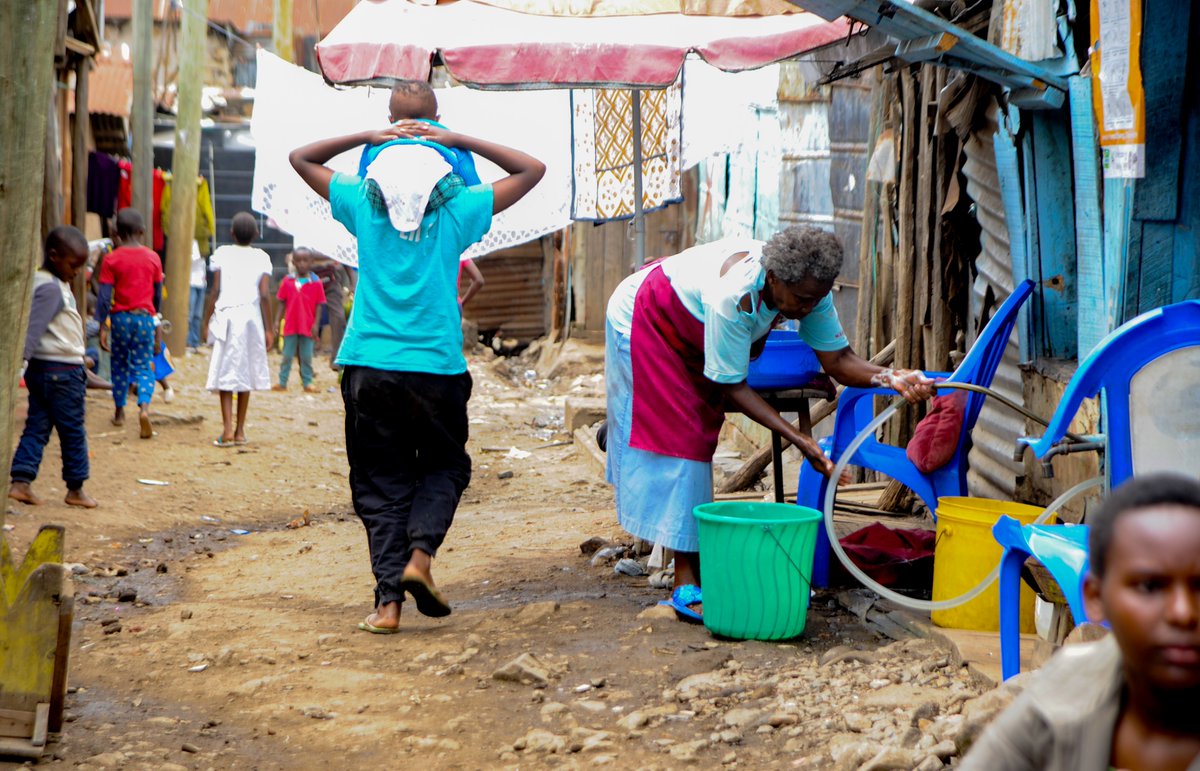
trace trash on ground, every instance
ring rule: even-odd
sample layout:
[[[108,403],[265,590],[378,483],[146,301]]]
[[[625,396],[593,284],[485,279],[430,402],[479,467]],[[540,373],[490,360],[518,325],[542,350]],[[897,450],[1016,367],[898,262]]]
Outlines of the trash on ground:
[[[310,512],[306,509],[301,517],[292,520],[287,523],[286,527],[290,529],[294,529],[311,525],[311,517]]]
[[[646,575],[646,571],[640,563],[633,559],[627,558],[623,558],[618,561],[614,567],[614,573],[630,576],[641,576]]]
[[[160,480],[150,479],[137,479],[136,481],[141,484],[145,485],[154,486],[168,486],[169,482]]]

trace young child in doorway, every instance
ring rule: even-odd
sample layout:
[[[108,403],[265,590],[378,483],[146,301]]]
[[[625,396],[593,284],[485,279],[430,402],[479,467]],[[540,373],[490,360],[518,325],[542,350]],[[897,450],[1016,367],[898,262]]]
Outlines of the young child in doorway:
[[[87,383],[84,362],[85,343],[83,322],[70,286],[87,259],[88,245],[83,233],[71,226],[61,226],[52,230],[45,241],[43,266],[35,274],[29,324],[24,346],[25,380],[28,391],[28,411],[24,430],[12,461],[9,498],[35,506],[42,503],[32,490],[52,429],[57,431],[60,440],[64,481],[67,488],[65,504],[94,509],[98,503],[82,489],[89,476],[89,460],[85,422],[85,394]]]
[[[1071,770],[1194,771],[1200,768],[1200,616],[1200,481],[1176,475],[1153,474],[1134,478],[1118,488],[1089,520],[1089,571],[1082,586],[1089,620],[1108,623],[1112,633],[1098,642],[1066,646],[1036,675],[1015,702],[990,726],[960,766],[963,771]]]
[[[154,319],[161,306],[163,270],[159,256],[140,242],[146,232],[142,214],[130,207],[116,213],[116,230],[119,246],[104,258],[100,271],[96,319],[100,324],[99,334],[101,348],[111,351],[111,375],[113,386],[114,415],[111,423],[117,426],[124,426],[125,406],[131,385],[136,386],[141,438],[148,439],[154,436],[149,412],[155,381],[151,361],[161,347],[161,334]],[[104,322],[111,318],[111,349]]]
[[[212,442],[217,448],[246,445],[245,424],[251,391],[270,389],[267,350],[274,344],[275,334],[270,325],[268,283],[272,268],[269,254],[251,246],[259,232],[254,216],[248,212],[240,212],[231,219],[231,234],[235,244],[220,246],[210,258],[210,269],[214,275],[206,311],[208,332],[213,343],[206,388],[219,394],[223,425],[222,435]],[[236,424],[233,413],[233,393],[237,395]]]
[[[320,390],[313,383],[312,361],[314,350],[314,341],[317,336],[321,307],[326,303],[326,296],[321,280],[312,273],[313,253],[309,249],[302,247],[293,251],[292,262],[295,273],[284,278],[277,293],[277,298],[280,302],[274,329],[278,329],[281,319],[283,324],[283,350],[279,373],[279,382],[271,388],[278,391],[286,390],[293,360],[299,356],[301,382],[305,392],[316,392]]]

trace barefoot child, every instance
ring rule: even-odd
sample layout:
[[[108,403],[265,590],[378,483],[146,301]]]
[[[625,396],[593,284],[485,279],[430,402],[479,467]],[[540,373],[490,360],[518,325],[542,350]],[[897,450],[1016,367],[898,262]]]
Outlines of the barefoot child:
[[[343,368],[342,393],[346,409],[346,435],[353,505],[367,532],[372,572],[376,580],[373,610],[358,626],[371,633],[397,633],[405,594],[411,596],[421,614],[447,616],[452,610],[434,584],[430,565],[450,526],[461,495],[470,480],[471,462],[465,446],[468,434],[467,404],[473,384],[462,353],[461,317],[457,300],[458,263],[464,250],[487,234],[494,214],[508,208],[530,191],[544,175],[545,165],[523,152],[446,130],[423,121],[404,120],[388,128],[319,141],[293,151],[289,161],[308,185],[331,203],[333,216],[358,238],[359,279],[354,308],[337,361]],[[500,167],[508,175],[491,185],[436,184],[443,203],[426,214],[413,234],[394,228],[374,179],[334,172],[324,164],[337,155],[363,145],[377,146],[394,139],[422,137],[446,148],[477,153]]]
[[[1200,482],[1177,475],[1159,474],[1136,477],[1118,488],[1089,521],[1089,571],[1084,580],[1084,600],[1090,620],[1109,624],[1112,634],[1098,642],[1066,646],[1036,674],[1016,701],[990,726],[960,766],[963,771],[1073,770],[1196,771],[1200,768],[1200,634]]]
[[[275,339],[269,316],[268,283],[272,268],[269,254],[251,246],[259,231],[253,215],[248,212],[238,212],[231,222],[231,232],[235,245],[220,246],[211,256],[210,268],[215,276],[208,297],[208,328],[214,344],[205,388],[219,393],[223,425],[222,435],[212,442],[216,447],[227,447],[246,444],[245,423],[251,391],[270,389],[267,351]],[[237,395],[236,425],[233,414],[233,393]]]
[[[88,258],[88,244],[82,233],[72,226],[60,226],[51,231],[45,242],[43,266],[35,273],[29,323],[24,346],[25,375],[29,404],[25,427],[12,461],[9,497],[31,505],[41,504],[30,487],[37,475],[52,428],[60,439],[64,481],[68,491],[64,501],[69,505],[94,509],[98,503],[84,492],[83,483],[89,476],[89,461],[85,423],[85,391],[87,383],[84,364],[85,343],[82,322],[70,285]]]
[[[281,283],[277,295],[280,304],[273,329],[278,329],[281,320],[283,324],[283,350],[279,373],[279,381],[272,390],[285,391],[288,383],[293,359],[299,357],[302,386],[305,392],[318,392],[318,388],[312,384],[313,378],[312,360],[314,351],[314,341],[318,334],[321,307],[327,301],[321,280],[311,272],[313,254],[310,249],[301,247],[293,251],[292,259],[295,275],[285,277]]]
[[[149,412],[155,381],[151,363],[161,346],[161,335],[154,319],[160,308],[164,276],[161,261],[156,252],[140,244],[145,232],[144,218],[136,209],[124,208],[116,214],[116,233],[121,245],[105,257],[100,269],[96,319],[100,324],[100,346],[111,351],[111,375],[113,386],[114,416],[111,422],[118,427],[125,423],[125,406],[131,385],[136,385],[141,439],[148,439],[154,436]],[[104,321],[111,318],[111,347]]]

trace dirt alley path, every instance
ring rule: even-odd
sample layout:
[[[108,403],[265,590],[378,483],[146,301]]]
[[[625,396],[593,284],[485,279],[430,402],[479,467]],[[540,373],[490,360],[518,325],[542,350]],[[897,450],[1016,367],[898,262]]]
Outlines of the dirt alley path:
[[[219,449],[210,444],[220,431],[216,399],[202,390],[207,355],[180,360],[174,404],[153,403],[159,418],[154,440],[138,440],[136,424],[113,428],[109,395],[93,391],[87,403],[94,475],[87,488],[102,506],[88,513],[63,506],[57,442],[53,439],[35,489],[48,503],[40,507],[10,505],[8,538],[18,556],[41,523],[65,524],[77,595],[67,726],[41,763],[86,768],[333,768],[418,763],[431,768],[564,767],[672,768],[688,762],[705,767],[830,767],[829,741],[850,731],[840,715],[852,701],[865,659],[850,661],[831,698],[828,680],[843,669],[817,671],[816,659],[838,644],[858,648],[881,644],[872,633],[819,597],[804,638],[781,644],[727,642],[654,611],[638,617],[665,593],[582,557],[578,544],[595,535],[622,541],[608,486],[573,445],[542,447],[569,438],[562,430],[563,397],[569,393],[601,394],[602,348],[580,346],[569,369],[554,381],[508,380],[488,357],[473,357],[472,439],[475,474],[434,571],[455,612],[441,621],[406,610],[400,636],[373,636],[354,629],[370,609],[372,583],[362,528],[349,507],[340,394],[323,359],[316,366],[321,391],[254,394],[245,449]],[[970,687],[929,649],[891,647],[914,675],[967,696]],[[546,683],[498,681],[492,674],[524,653],[533,656],[526,679],[546,677]],[[873,725],[902,732],[909,718],[893,703]],[[313,523],[296,530],[284,526],[307,510]],[[503,448],[530,450],[528,459],[506,458]]]

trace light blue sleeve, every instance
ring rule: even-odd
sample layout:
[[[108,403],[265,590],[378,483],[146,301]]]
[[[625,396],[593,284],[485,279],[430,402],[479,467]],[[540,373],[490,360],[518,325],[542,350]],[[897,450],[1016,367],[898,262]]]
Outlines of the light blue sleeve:
[[[332,176],[329,186],[329,200],[333,218],[346,227],[352,235],[357,236],[357,215],[362,206],[366,205],[366,201],[362,178],[336,171]]]
[[[815,350],[828,352],[841,350],[847,348],[849,344],[839,318],[830,293],[820,301],[809,314],[799,321],[798,336]]]
[[[480,241],[491,228],[493,216],[492,211],[494,203],[492,186],[488,184],[482,184],[467,187],[445,205],[444,210],[456,220],[457,252],[460,254],[472,245]]]
[[[726,300],[705,306],[704,355],[704,375],[708,379],[720,384],[733,384],[745,380],[748,372],[751,335],[754,316],[741,310],[733,300]]]

